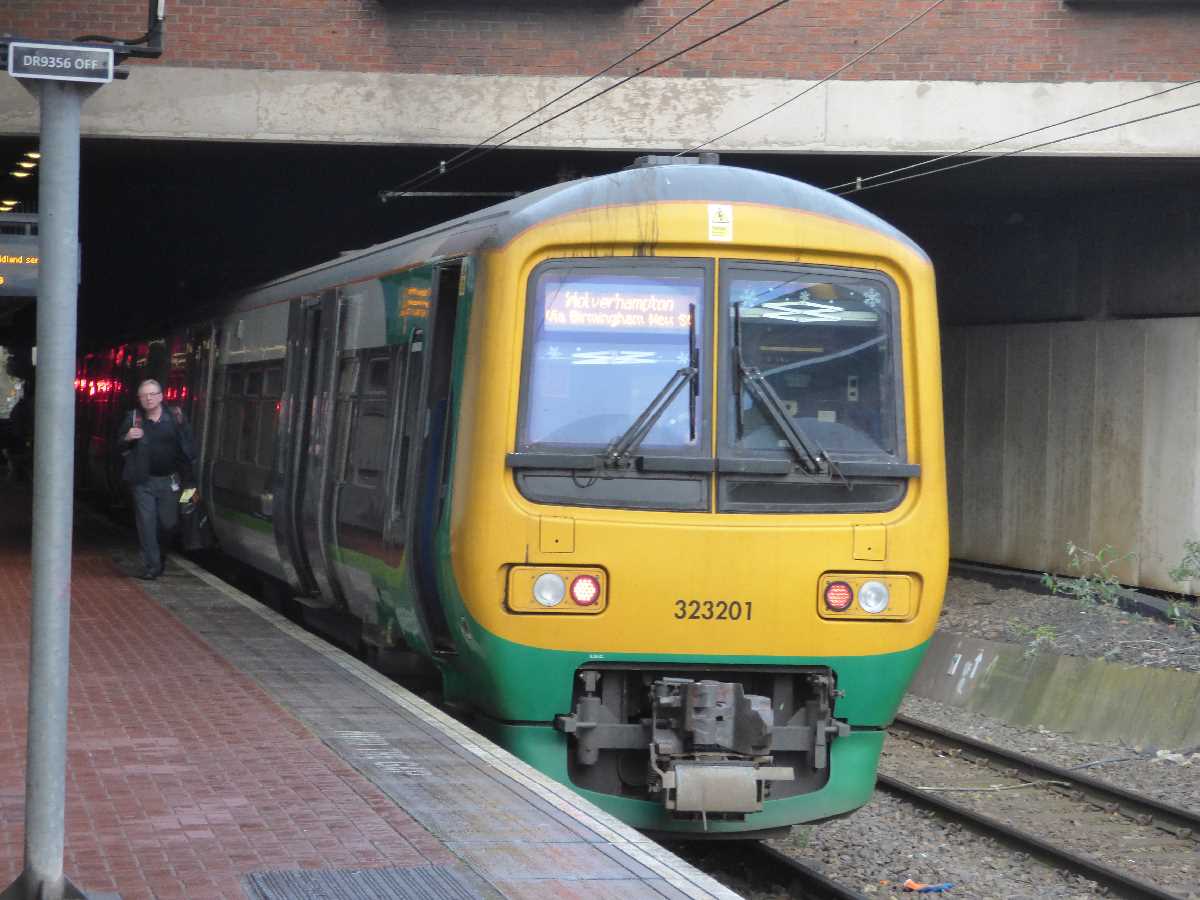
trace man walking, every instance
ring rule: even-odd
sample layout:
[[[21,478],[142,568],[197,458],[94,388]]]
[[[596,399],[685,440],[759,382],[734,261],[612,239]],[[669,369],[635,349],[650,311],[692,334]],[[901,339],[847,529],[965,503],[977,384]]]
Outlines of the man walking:
[[[140,409],[129,412],[121,429],[125,461],[123,477],[131,485],[135,510],[135,517],[144,566],[143,572],[138,576],[144,580],[154,580],[163,573],[164,563],[159,533],[168,536],[174,533],[179,521],[179,492],[184,481],[191,481],[195,457],[190,430],[179,408],[163,409],[161,384],[149,378],[139,385],[137,392]]]

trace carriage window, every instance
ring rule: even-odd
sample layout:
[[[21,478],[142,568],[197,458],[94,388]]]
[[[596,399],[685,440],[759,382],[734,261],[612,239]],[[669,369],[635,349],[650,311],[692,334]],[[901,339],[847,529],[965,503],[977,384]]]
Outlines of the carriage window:
[[[270,468],[273,464],[272,456],[274,448],[274,439],[278,432],[280,401],[274,398],[266,398],[261,404],[259,410],[259,429],[258,433],[260,437],[257,453],[256,464],[264,468]]]
[[[275,365],[263,371],[263,388],[264,396],[259,408],[258,444],[255,464],[264,468],[270,468],[273,464],[273,456],[279,423],[283,377],[282,366]]]
[[[378,358],[370,361],[368,365],[368,371],[366,391],[372,393],[387,393],[389,385],[389,367],[387,358]]]
[[[387,427],[386,404],[382,401],[358,401],[356,405],[347,461],[347,481],[366,487],[374,488],[381,484],[386,467],[387,447]]]
[[[223,459],[230,460],[236,459],[238,437],[241,431],[242,402],[241,398],[230,398],[223,401],[221,438],[217,456]]]
[[[256,456],[256,436],[258,424],[258,417],[257,413],[259,405],[258,401],[244,401],[241,422],[242,426],[238,446],[238,461],[253,462]]]
[[[242,372],[232,372],[228,373],[227,390],[227,395],[239,395],[243,394],[244,376]]]
[[[337,389],[339,396],[348,396],[355,392],[355,382],[358,364],[357,359],[352,355],[342,358],[338,379]]]
[[[248,396],[256,396],[260,394],[263,380],[263,374],[261,370],[247,372],[245,380],[245,394]]]

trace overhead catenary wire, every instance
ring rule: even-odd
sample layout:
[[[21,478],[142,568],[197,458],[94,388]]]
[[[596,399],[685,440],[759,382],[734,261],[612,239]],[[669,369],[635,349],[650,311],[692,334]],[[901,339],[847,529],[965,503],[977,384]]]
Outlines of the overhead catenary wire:
[[[828,75],[786,100],[733,128],[689,149],[674,154],[675,158],[696,152],[703,148],[723,139],[761,120],[795,101],[841,74],[915,24],[943,4],[947,0],[936,0],[933,4],[869,48]]]
[[[679,18],[672,24],[613,63],[563,92],[541,106],[489,136],[473,146],[413,177],[390,193],[405,193],[408,187],[429,176],[443,174],[446,167],[487,146],[498,137],[540,113],[604,75],[663,38],[717,0],[706,0],[696,8]]]
[[[870,185],[856,186],[844,191],[835,192],[842,196],[945,172],[964,167],[1007,157],[1125,126],[1200,107],[1200,101],[1117,123],[1108,125],[1071,135],[1065,136],[1025,147],[968,160],[928,171],[911,174]]]
[[[1170,93],[1188,87],[1200,84],[1200,80],[1194,80],[1173,86],[1099,109],[1003,138],[998,139],[970,148],[872,175],[824,188],[826,191],[837,192],[844,188],[863,186],[868,182],[915,169],[934,165],[941,162],[977,152],[986,148],[1016,140],[1053,128],[1070,124],[1077,121]]]
[[[443,165],[426,179],[412,186],[420,188],[441,176],[479,159],[485,155],[504,146],[622,86],[632,80],[674,60],[687,53],[715,40],[784,5],[791,0],[776,0],[762,9],[744,17],[709,36],[637,70],[599,91],[499,143],[482,148],[480,153],[471,159],[464,160],[453,166]],[[404,192],[397,192],[402,196]]]

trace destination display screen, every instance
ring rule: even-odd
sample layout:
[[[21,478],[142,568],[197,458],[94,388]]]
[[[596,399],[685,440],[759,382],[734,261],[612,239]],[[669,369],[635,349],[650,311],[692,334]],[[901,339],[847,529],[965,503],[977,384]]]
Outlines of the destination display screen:
[[[571,331],[605,331],[617,333],[687,333],[690,323],[691,307],[700,305],[702,285],[694,276],[648,278],[640,275],[584,274],[564,272],[547,274],[540,282],[540,307],[545,331],[549,333]]]

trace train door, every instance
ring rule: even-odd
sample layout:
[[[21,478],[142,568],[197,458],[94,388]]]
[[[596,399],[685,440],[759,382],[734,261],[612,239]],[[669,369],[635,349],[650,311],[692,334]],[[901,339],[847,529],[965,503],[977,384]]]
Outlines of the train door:
[[[386,539],[405,553],[409,561],[416,611],[430,649],[440,653],[454,652],[455,645],[437,586],[436,537],[445,512],[449,478],[451,432],[452,386],[451,382],[455,329],[457,324],[459,285],[464,263],[458,259],[435,267],[427,325],[411,330],[398,368],[398,392],[401,402],[392,502],[385,531]]]
[[[344,599],[329,561],[331,472],[334,461],[333,431],[337,354],[340,320],[340,301],[335,291],[328,291],[318,296],[303,298],[292,308],[289,323],[287,388],[283,402],[287,414],[281,421],[280,457],[275,464],[279,477],[276,533],[281,557],[286,560],[298,601],[310,607],[344,606]]]
[[[196,454],[196,470],[194,474],[203,496],[210,496],[211,480],[207,465],[211,459],[213,400],[213,392],[217,351],[220,333],[215,324],[197,334],[193,347],[193,375],[188,383],[192,385],[192,394],[189,398],[191,405],[191,424]]]
[[[384,624],[380,619],[381,591],[395,585],[389,573],[401,568],[401,556],[383,540],[387,518],[390,461],[396,440],[397,406],[394,372],[401,348],[388,344],[363,347],[345,345],[356,343],[348,339],[339,352],[334,430],[329,442],[335,453],[332,469],[332,498],[330,506],[333,572],[352,615],[371,627]],[[372,339],[378,338],[377,330],[371,328]],[[348,297],[350,305],[362,298]],[[348,321],[356,312],[347,310]]]

